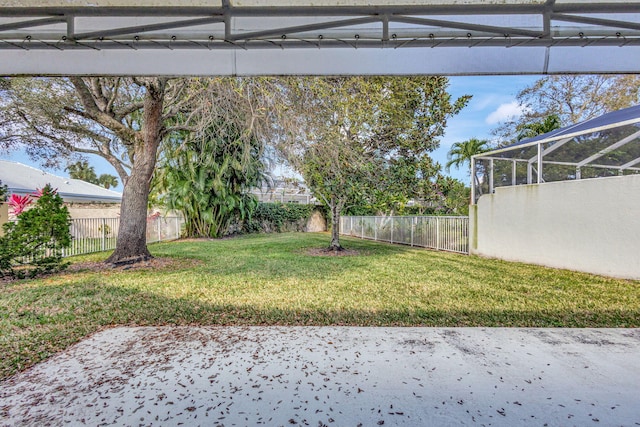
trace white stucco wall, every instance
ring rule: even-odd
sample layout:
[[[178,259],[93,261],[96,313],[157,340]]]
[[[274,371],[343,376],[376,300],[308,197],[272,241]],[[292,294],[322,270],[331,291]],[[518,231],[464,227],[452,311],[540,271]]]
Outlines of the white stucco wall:
[[[627,176],[497,188],[495,194],[482,196],[478,201],[477,208],[471,209],[470,218],[471,253],[479,255],[543,265],[617,277],[640,279],[640,175]]]

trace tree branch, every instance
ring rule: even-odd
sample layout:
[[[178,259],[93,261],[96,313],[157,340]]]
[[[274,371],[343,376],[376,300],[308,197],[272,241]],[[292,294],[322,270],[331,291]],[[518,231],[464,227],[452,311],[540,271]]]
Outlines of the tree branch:
[[[76,89],[82,104],[85,110],[86,117],[91,119],[114,132],[117,135],[124,141],[132,142],[136,139],[137,133],[120,122],[99,108],[89,89],[82,78],[74,76],[69,78]]]

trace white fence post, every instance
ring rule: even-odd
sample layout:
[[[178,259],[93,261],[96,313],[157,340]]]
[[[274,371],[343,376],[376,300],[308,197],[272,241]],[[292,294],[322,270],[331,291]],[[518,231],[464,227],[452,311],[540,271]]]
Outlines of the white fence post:
[[[411,217],[411,242],[410,244],[413,248],[414,244],[414,221],[416,218],[417,217],[413,217],[412,219]]]
[[[436,217],[436,250],[440,250],[441,249],[440,246],[440,218],[438,217]]]
[[[106,227],[106,218],[102,218],[102,226],[101,231],[102,229],[101,238],[101,250],[104,251],[106,250],[106,236],[107,232]]]
[[[377,241],[378,223],[378,217],[374,217],[374,240]]]

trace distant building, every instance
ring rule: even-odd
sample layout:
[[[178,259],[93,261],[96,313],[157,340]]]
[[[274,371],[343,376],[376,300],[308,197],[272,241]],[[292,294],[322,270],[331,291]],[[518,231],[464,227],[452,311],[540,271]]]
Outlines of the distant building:
[[[0,179],[8,188],[8,194],[26,195],[34,193],[38,189],[50,184],[63,199],[73,218],[100,218],[117,217],[122,199],[122,194],[81,180],[62,177],[16,162],[0,160]]]

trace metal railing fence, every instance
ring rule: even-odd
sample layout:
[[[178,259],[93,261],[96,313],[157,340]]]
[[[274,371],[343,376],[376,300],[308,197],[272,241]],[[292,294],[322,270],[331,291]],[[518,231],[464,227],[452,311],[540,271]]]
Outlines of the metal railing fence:
[[[367,239],[392,243],[429,248],[438,250],[469,254],[469,218],[461,216],[342,216],[340,223],[340,234]]]
[[[81,218],[79,219],[72,219],[70,229],[72,239],[71,246],[63,250],[63,257],[72,256],[115,249],[119,228],[120,218]],[[147,219],[147,230],[146,235],[147,243],[151,243],[179,239],[183,222],[183,218],[179,217],[156,217],[152,216]]]
[[[317,200],[309,193],[288,193],[281,191],[269,192],[251,191],[250,194],[256,196],[259,202],[268,203],[287,203],[310,204],[316,204]]]

